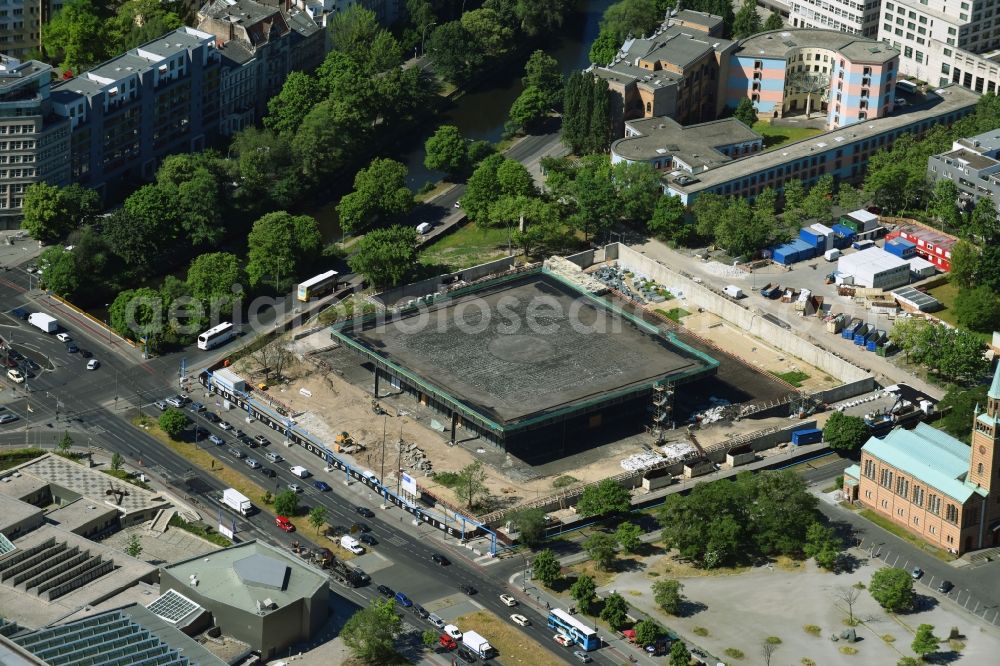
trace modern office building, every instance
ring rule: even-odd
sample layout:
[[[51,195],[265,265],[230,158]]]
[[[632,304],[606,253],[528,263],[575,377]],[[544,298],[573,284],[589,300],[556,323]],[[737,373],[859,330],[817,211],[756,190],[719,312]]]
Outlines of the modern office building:
[[[836,179],[852,182],[863,177],[868,159],[877,151],[891,147],[896,138],[905,134],[920,136],[936,125],[949,125],[974,111],[979,98],[978,94],[956,85],[950,85],[926,96],[921,104],[897,109],[888,116],[845,127],[771,150],[734,160],[704,172],[692,178],[684,174],[670,174],[664,178],[664,192],[680,197],[689,206],[703,192],[712,192],[720,195],[752,198],[768,187],[781,190],[787,180],[801,179],[807,187],[823,175],[830,174]]]
[[[979,135],[954,141],[950,151],[928,157],[928,179],[933,182],[945,178],[951,180],[959,191],[959,196],[970,209],[982,197],[989,197],[1000,209],[1000,128]]]
[[[624,162],[633,163],[644,162],[650,164],[659,171],[683,171],[690,174],[697,174],[738,158],[760,152],[763,147],[763,137],[733,117],[694,125],[684,126],[667,117],[626,121],[625,126],[625,137],[614,141],[610,146],[612,163]]]
[[[109,189],[150,180],[164,157],[171,153],[202,151],[218,132],[220,109],[220,54],[213,35],[187,27],[182,27],[108,61],[81,75],[53,86],[51,95],[54,113],[69,120],[72,130],[71,180],[106,194]]]
[[[22,198],[25,190],[31,184],[42,181],[60,185],[69,184],[70,123],[54,114],[51,97],[52,68],[47,64],[32,60],[23,61],[0,54],[0,229],[12,229],[20,227]]]
[[[778,118],[790,115],[819,113],[826,118],[826,128],[831,130],[887,115],[893,108],[899,52],[873,40],[828,30],[794,29],[760,33],[739,42],[729,67],[727,105],[734,108],[745,96],[750,98],[760,116]]]
[[[901,51],[900,74],[926,82],[933,88],[952,82],[980,92],[998,92],[1000,86],[1000,8],[991,0],[883,0],[881,8],[878,37]]]
[[[844,491],[850,500],[858,502],[936,546],[958,554],[982,548],[1000,546],[1000,446],[1000,366],[998,366],[988,393],[985,411],[975,410],[971,446],[922,422],[913,430],[897,428],[882,439],[872,437],[862,448],[860,465],[853,465],[844,471]]]
[[[880,0],[792,0],[788,22],[795,28],[804,28],[827,29],[870,38],[877,38],[878,30]]]

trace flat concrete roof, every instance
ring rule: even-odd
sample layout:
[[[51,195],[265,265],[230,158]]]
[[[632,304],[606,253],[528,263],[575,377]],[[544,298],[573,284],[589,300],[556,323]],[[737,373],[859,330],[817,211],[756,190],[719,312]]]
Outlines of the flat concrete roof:
[[[729,162],[732,158],[716,150],[718,146],[762,140],[762,136],[735,118],[728,118],[687,126],[683,126],[667,116],[626,121],[626,125],[641,133],[641,136],[626,137],[614,141],[611,147],[613,153],[629,160],[638,161],[648,161],[659,157],[674,156],[693,168],[711,167]]]
[[[328,578],[323,572],[276,548],[258,541],[252,541],[164,566],[163,571],[168,572],[187,589],[195,589],[197,594],[244,611],[257,613],[257,602],[270,598],[281,608],[313,595],[319,588],[328,584]],[[190,588],[192,575],[198,581],[197,588]],[[281,571],[281,581],[277,586],[275,572]],[[254,575],[246,576],[248,570]]]
[[[850,275],[857,275],[859,271],[865,273],[876,274],[891,270],[897,269],[903,266],[909,267],[909,262],[879,247],[872,247],[856,252],[841,255],[837,263],[838,272]]]
[[[708,369],[704,361],[678,347],[652,327],[644,328],[590,296],[585,295],[550,274],[538,272],[497,281],[446,300],[439,300],[424,310],[414,310],[388,322],[357,330],[344,329],[341,333],[362,343],[368,351],[414,374],[454,400],[498,423],[509,423],[601,398],[605,395]]]
[[[36,515],[40,516],[44,512],[39,508],[14,498],[0,494],[0,533],[5,533],[6,536],[10,537],[9,530],[12,526]]]
[[[86,497],[82,497],[46,514],[46,518],[68,531],[74,532],[81,527],[88,524],[102,516],[110,518],[118,515],[118,511],[114,507],[98,502]]]
[[[1000,163],[996,160],[969,149],[961,148],[934,157],[946,158],[964,162],[974,169],[979,170],[995,166]]]
[[[686,194],[700,192],[725,183],[785,165],[796,160],[812,156],[819,150],[828,150],[853,144],[884,133],[938,117],[956,110],[975,105],[981,95],[956,84],[952,84],[927,94],[927,101],[922,104],[907,106],[905,110],[897,109],[889,116],[857,123],[767,151],[740,158],[703,173],[697,175],[697,182],[682,186],[672,182],[669,188]]]
[[[900,52],[886,43],[833,30],[813,29],[783,29],[759,33],[739,42],[738,56],[755,57],[787,58],[788,54],[803,48],[817,48],[835,51],[851,61],[878,64],[887,62],[899,56]]]
[[[40,490],[48,486],[49,482],[30,474],[22,473],[16,468],[0,474],[0,494],[21,501],[35,494]]]
[[[958,139],[956,143],[977,152],[988,152],[1000,149],[1000,128],[982,133],[981,134],[965,138]]]

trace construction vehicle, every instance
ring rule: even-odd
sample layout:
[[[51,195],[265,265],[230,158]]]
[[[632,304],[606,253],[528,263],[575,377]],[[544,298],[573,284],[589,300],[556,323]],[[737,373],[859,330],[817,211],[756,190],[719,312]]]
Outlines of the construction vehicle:
[[[348,432],[342,430],[335,438],[335,451],[341,453],[345,453],[349,454],[364,450],[364,445],[356,442]]]
[[[769,283],[759,290],[762,297],[766,298],[771,299],[779,297],[781,294],[781,290],[780,286],[776,283]]]

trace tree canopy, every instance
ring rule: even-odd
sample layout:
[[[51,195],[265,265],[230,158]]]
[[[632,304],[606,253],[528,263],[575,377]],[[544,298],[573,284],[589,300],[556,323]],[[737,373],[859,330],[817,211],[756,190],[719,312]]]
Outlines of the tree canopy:
[[[407,186],[405,181],[408,171],[405,165],[390,159],[375,158],[368,167],[358,171],[354,180],[354,190],[343,197],[337,207],[341,228],[344,233],[352,234],[362,230],[373,222],[392,223],[406,215],[413,207],[413,193]]]
[[[588,486],[583,492],[576,506],[577,513],[582,516],[604,516],[628,512],[631,508],[631,497],[629,491],[616,481],[609,479],[604,479],[598,483]]]
[[[372,599],[368,607],[363,608],[352,615],[341,630],[340,635],[355,657],[367,663],[382,664],[393,662],[395,655],[395,640],[402,630],[402,619],[397,612],[394,599]]]
[[[868,589],[873,598],[885,609],[891,612],[905,612],[912,609],[915,599],[915,595],[913,587],[913,579],[907,570],[899,568],[883,567],[873,574]]]
[[[857,452],[869,437],[868,429],[862,418],[845,414],[836,410],[830,416],[823,429],[823,439],[832,449],[849,454]]]
[[[429,169],[443,171],[450,180],[465,174],[469,166],[469,158],[467,141],[461,134],[457,127],[453,125],[440,125],[432,136],[428,138],[425,144],[425,153],[424,166]]]
[[[410,227],[395,226],[387,228],[368,231],[357,243],[355,252],[348,260],[351,270],[363,275],[368,282],[379,288],[383,288],[400,283],[413,267],[417,257],[417,244],[416,231]]]
[[[255,286],[267,282],[279,291],[291,284],[298,276],[298,270],[311,262],[319,253],[322,243],[321,235],[315,219],[304,215],[295,216],[283,211],[277,211],[263,216],[256,221],[248,237],[248,249],[246,272],[250,284]]]

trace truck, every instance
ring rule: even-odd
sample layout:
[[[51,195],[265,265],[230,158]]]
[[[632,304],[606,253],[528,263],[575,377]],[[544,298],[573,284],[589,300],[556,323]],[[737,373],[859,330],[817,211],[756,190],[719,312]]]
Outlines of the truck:
[[[232,488],[226,488],[223,492],[221,501],[224,505],[243,516],[249,516],[256,512],[256,508],[247,497],[236,490]]]
[[[340,540],[340,546],[351,553],[358,554],[364,553],[364,549],[361,545],[358,540],[348,535],[343,535]]]
[[[759,290],[762,297],[770,299],[776,298],[781,295],[781,290],[780,286],[776,283],[769,283]]]
[[[39,312],[29,314],[28,319],[28,323],[47,333],[55,333],[59,327],[58,322],[55,318],[47,314]]]
[[[465,647],[484,660],[492,658],[495,654],[495,650],[486,639],[475,631],[466,631],[462,637],[462,642]]]
[[[741,288],[735,285],[728,285],[722,290],[726,295],[734,299],[739,299],[744,297],[745,295]]]

